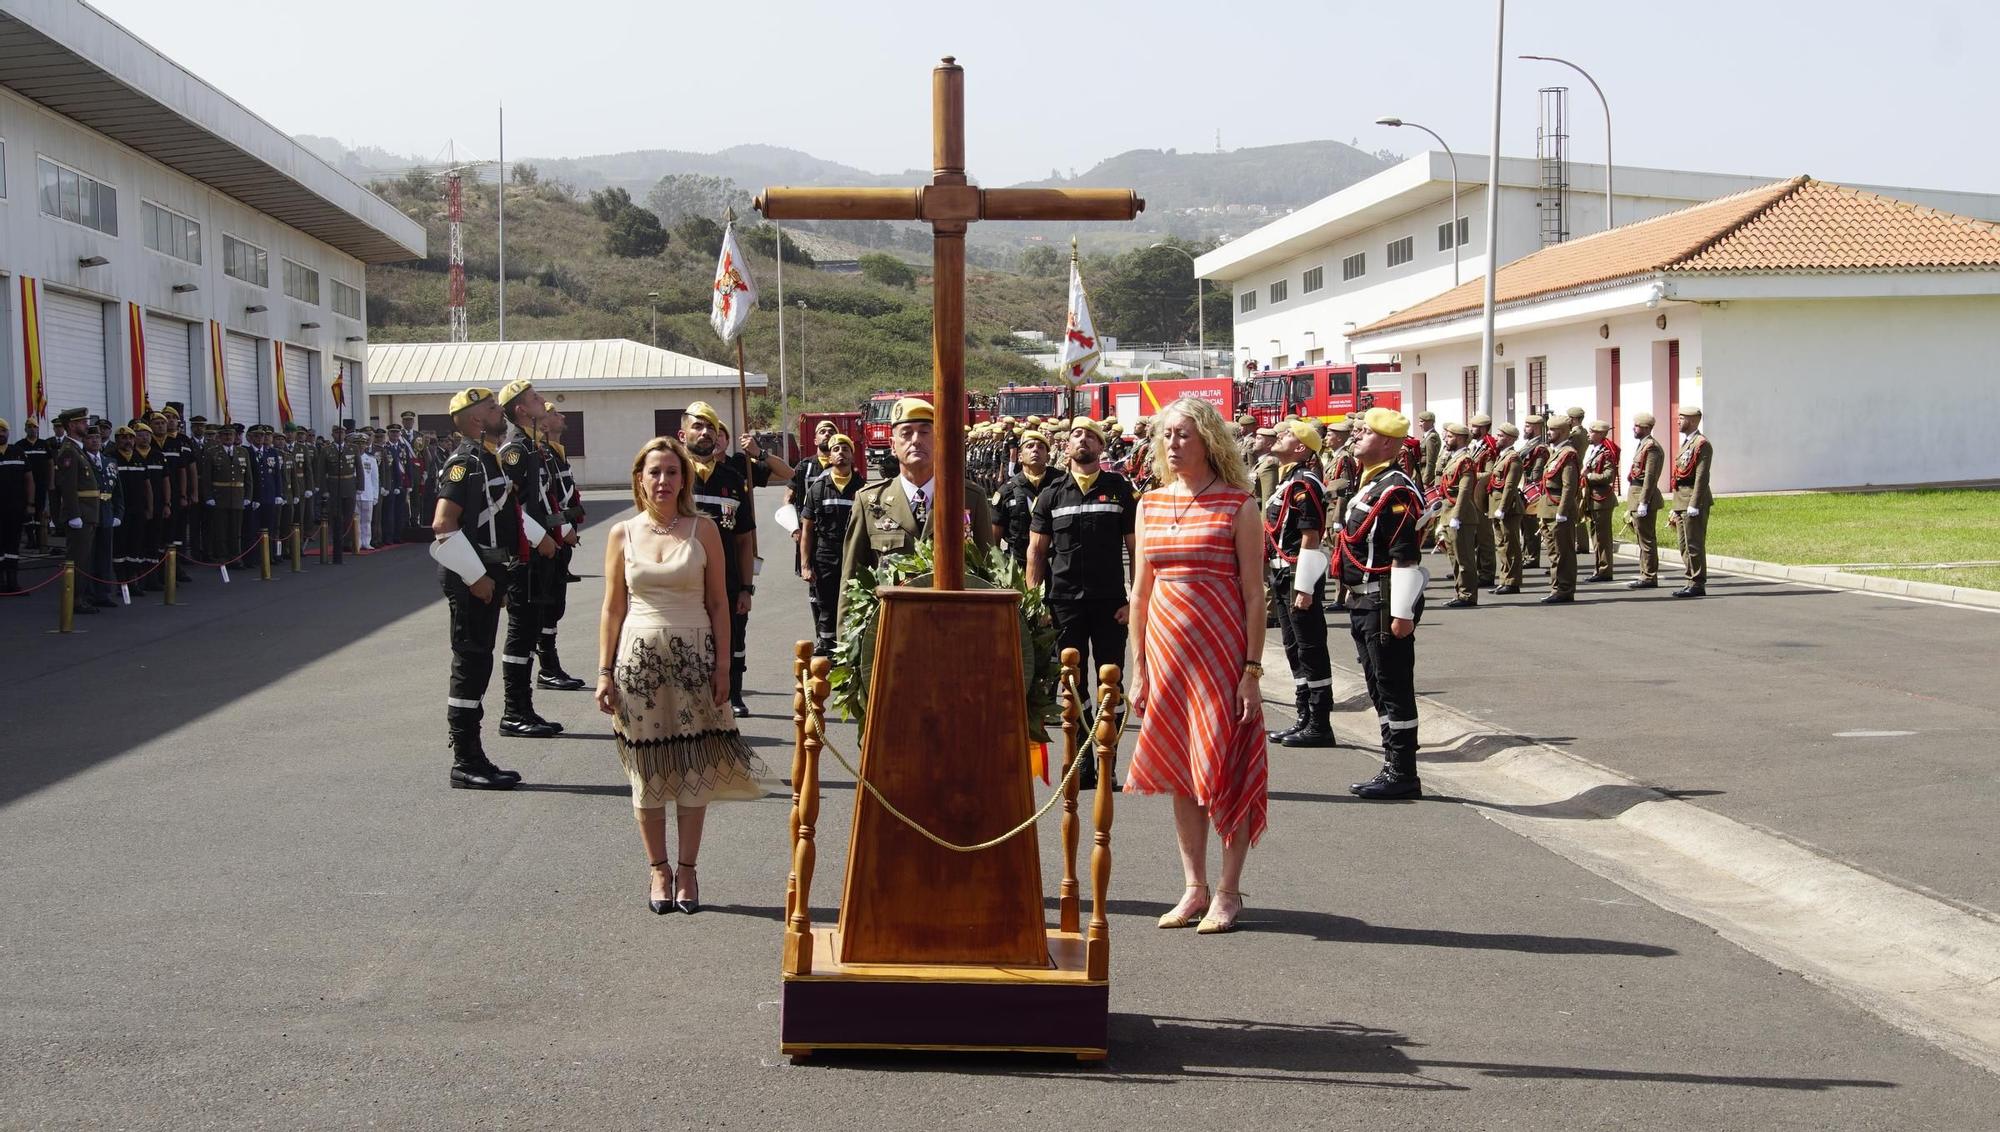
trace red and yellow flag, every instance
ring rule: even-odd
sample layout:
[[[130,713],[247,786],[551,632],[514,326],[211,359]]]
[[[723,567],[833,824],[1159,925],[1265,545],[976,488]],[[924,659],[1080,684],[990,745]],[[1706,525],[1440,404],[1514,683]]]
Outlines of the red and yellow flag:
[[[1045,785],[1051,784],[1051,773],[1049,744],[1045,742],[1039,743],[1031,742],[1028,747],[1031,774],[1037,775]]]
[[[147,416],[151,411],[147,382],[145,323],[143,308],[137,303],[128,303],[128,331],[130,376],[134,416]]]
[[[39,289],[36,279],[24,276],[20,280],[26,399],[26,418],[46,419],[48,412],[39,325],[38,297]]]
[[[212,319],[210,323],[210,347],[215,419],[225,425],[233,423],[230,413],[226,380],[223,331],[219,322]]]
[[[286,389],[285,368],[285,353],[283,343],[276,339],[272,339],[273,367],[279,422],[279,428],[289,427],[293,419],[292,410]]]
[[[345,388],[345,361],[338,361],[337,366],[336,376],[331,385],[331,395],[337,416],[340,410],[344,410],[346,393]]]

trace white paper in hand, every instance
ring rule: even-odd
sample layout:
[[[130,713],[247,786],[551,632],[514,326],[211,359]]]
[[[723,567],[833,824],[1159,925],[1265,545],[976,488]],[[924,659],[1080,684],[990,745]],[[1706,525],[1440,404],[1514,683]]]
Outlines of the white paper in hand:
[[[775,521],[785,530],[789,533],[796,533],[800,525],[799,517],[795,506],[787,504],[777,510],[774,516]]]

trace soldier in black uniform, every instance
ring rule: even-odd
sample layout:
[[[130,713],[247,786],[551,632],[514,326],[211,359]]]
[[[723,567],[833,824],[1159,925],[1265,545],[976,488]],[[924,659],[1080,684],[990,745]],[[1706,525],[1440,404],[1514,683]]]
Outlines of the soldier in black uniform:
[[[504,434],[505,422],[491,389],[473,386],[454,396],[448,408],[464,440],[440,471],[430,556],[439,564],[439,579],[449,608],[451,661],[446,717],[453,762],[449,778],[451,788],[510,789],[521,780],[517,773],[496,767],[484,753],[480,735],[484,695],[489,683],[503,600],[516,589],[515,576],[526,571],[516,551],[521,537],[520,512],[511,497],[510,485],[490,444]]]
[[[507,595],[507,631],[502,653],[504,708],[500,728],[503,733],[523,737],[542,738],[561,733],[562,725],[539,717],[533,706],[533,665],[551,580],[550,570],[558,549],[556,520],[549,511],[547,487],[537,438],[542,402],[529,381],[516,379],[502,389],[497,401],[508,428],[506,441],[498,447],[498,462],[513,491],[513,502],[519,512],[524,550],[520,567],[510,573]]]
[[[570,571],[574,550],[580,541],[578,528],[585,515],[561,441],[566,419],[552,402],[543,402],[540,447],[548,505],[554,523],[558,552],[545,569],[544,608],[537,649],[538,667],[536,687],[553,690],[583,690],[586,683],[568,674],[561,665],[557,644],[558,625],[566,610],[566,592],[573,576]]]
[[[46,551],[49,544],[48,525],[51,514],[53,444],[51,440],[40,437],[40,421],[28,416],[22,423],[23,437],[18,446],[31,482],[31,497],[24,545],[39,551]]]
[[[1323,444],[1318,428],[1307,422],[1294,419],[1281,422],[1271,452],[1281,463],[1279,486],[1266,504],[1264,525],[1271,566],[1269,583],[1281,608],[1278,619],[1286,656],[1294,681],[1297,722],[1290,728],[1269,733],[1270,740],[1290,747],[1328,747],[1337,745],[1330,725],[1332,677],[1325,616],[1322,606],[1330,558],[1323,541],[1327,524],[1325,490],[1317,474],[1317,455]]]
[[[1057,478],[1050,474],[1048,466],[1050,443],[1046,434],[1039,430],[1028,430],[1019,437],[1020,470],[1007,479],[993,498],[994,516],[994,541],[1004,546],[1017,563],[1029,564],[1029,547],[1038,500]]]
[[[9,445],[10,427],[4,419],[0,419],[0,594],[15,594],[21,590],[18,573],[22,533],[33,505],[33,481],[24,452],[24,444]]]
[[[829,439],[825,473],[812,477],[806,488],[800,512],[800,535],[801,573],[811,592],[817,655],[829,655],[837,642],[837,615],[842,556],[848,524],[853,518],[854,499],[864,483],[855,466],[856,446],[850,437],[837,433]]]
[[[684,411],[679,437],[688,449],[694,466],[693,498],[699,512],[716,523],[722,539],[726,595],[732,615],[730,696],[735,716],[744,717],[750,714],[742,696],[745,655],[744,635],[754,593],[755,519],[750,486],[744,478],[742,461],[723,459],[722,437],[726,434],[720,417],[709,403],[696,401]]]
[[[111,577],[121,584],[131,584],[145,568],[145,534],[152,517],[152,479],[147,460],[138,455],[136,430],[125,425],[115,429],[113,448],[107,461],[118,481],[118,491],[122,504],[112,535],[113,555]]]
[[[1338,543],[1339,567],[1354,593],[1349,610],[1350,630],[1371,700],[1379,718],[1385,758],[1383,768],[1372,781],[1350,785],[1350,793],[1366,799],[1414,798],[1423,795],[1416,765],[1418,722],[1414,682],[1414,627],[1421,618],[1427,576],[1420,564],[1425,501],[1415,483],[1393,463],[1408,429],[1408,419],[1394,410],[1375,408],[1366,413],[1355,450],[1364,467],[1360,488],[1343,516]]]

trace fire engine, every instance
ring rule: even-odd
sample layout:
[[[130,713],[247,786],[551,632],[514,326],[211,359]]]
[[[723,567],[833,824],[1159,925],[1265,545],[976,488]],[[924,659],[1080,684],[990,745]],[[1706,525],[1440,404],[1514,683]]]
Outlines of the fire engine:
[[[1271,427],[1288,414],[1323,423],[1344,417],[1348,412],[1363,412],[1372,407],[1400,409],[1399,365],[1385,363],[1303,365],[1283,370],[1265,370],[1254,375],[1247,410],[1261,427]]]
[[[1010,386],[1003,387],[994,395],[995,415],[1000,418],[1011,417],[1023,422],[1028,416],[1037,416],[1045,418],[1070,416],[1071,391],[1068,387],[1056,385],[1032,386]]]
[[[796,462],[800,455],[815,452],[815,431],[821,421],[831,421],[838,431],[854,441],[858,449],[863,447],[862,412],[818,412],[798,414],[796,436],[790,440],[796,447],[796,454],[791,457],[789,462]]]
[[[1125,434],[1130,436],[1132,424],[1140,418],[1155,415],[1165,406],[1182,397],[1192,396],[1211,402],[1225,418],[1232,418],[1241,411],[1242,400],[1238,384],[1225,375],[1204,378],[1142,379],[1118,380],[1081,386],[1078,413],[1099,420],[1115,415]]]

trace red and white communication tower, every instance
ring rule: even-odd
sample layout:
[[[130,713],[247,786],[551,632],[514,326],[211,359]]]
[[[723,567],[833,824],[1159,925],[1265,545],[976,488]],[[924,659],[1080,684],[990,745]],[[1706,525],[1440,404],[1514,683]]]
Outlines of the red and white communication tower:
[[[468,342],[468,330],[462,232],[463,211],[462,190],[462,170],[452,169],[446,173],[449,273],[448,282],[449,340],[454,343]]]

